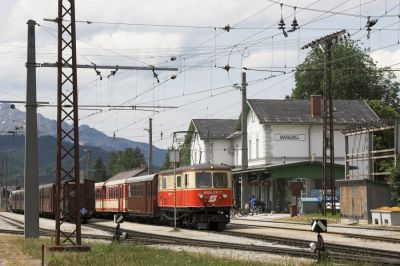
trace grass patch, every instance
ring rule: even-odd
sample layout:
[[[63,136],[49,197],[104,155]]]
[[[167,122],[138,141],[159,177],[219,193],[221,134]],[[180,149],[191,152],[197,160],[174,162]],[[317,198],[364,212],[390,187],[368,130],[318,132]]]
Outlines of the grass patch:
[[[327,219],[329,224],[335,224],[340,223],[340,213],[338,212],[334,215],[333,216],[330,212],[328,213],[327,211],[326,217],[323,217],[320,213],[316,213],[304,214],[305,215],[291,217],[283,218],[276,219],[276,220],[281,221],[297,222],[307,224],[314,218],[325,218]]]
[[[265,263],[250,261],[235,260],[223,258],[219,258],[204,254],[191,253],[183,251],[178,252],[165,249],[159,249],[138,245],[111,243],[90,243],[92,251],[84,253],[50,252],[45,250],[45,259],[46,265],[52,266],[67,265],[97,265],[101,266],[118,265],[120,266],[125,265],[188,265],[192,266],[203,265],[241,266],[276,265],[297,265],[293,262],[271,263]],[[15,243],[25,252],[36,258],[41,258],[41,245],[45,244],[46,246],[51,244],[53,240],[47,239],[30,239],[16,238]]]

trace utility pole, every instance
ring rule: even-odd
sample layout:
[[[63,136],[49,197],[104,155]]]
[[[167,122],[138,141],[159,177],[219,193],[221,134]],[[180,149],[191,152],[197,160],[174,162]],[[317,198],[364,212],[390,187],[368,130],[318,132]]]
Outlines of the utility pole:
[[[336,43],[340,37],[347,32],[343,30],[325,36],[303,46],[302,49],[313,48],[318,46],[324,51],[324,72],[323,103],[324,107],[323,118],[323,149],[322,153],[323,157],[322,167],[322,178],[323,202],[322,215],[326,217],[326,210],[327,188],[329,183],[331,198],[331,207],[332,215],[336,214],[335,203],[335,196],[336,192],[335,183],[335,175],[334,170],[335,166],[334,159],[334,144],[333,109],[332,90],[331,86],[332,80],[332,52],[334,43]],[[327,166],[330,168],[328,172]]]
[[[244,208],[247,201],[247,195],[248,175],[244,172],[248,167],[248,158],[247,135],[247,89],[246,72],[242,72],[242,83],[241,87],[242,97],[242,107],[241,126],[242,136],[241,134],[242,150],[242,163],[241,167],[242,171],[241,178],[241,207]]]
[[[149,118],[149,127],[148,131],[149,135],[148,155],[148,173],[149,175],[153,173],[153,168],[152,147],[152,118]]]
[[[3,171],[5,178],[5,185],[7,195],[8,193],[8,175],[7,162],[7,158],[4,160],[2,160],[2,164],[4,161],[3,168],[4,166]],[[7,197],[6,204],[6,210],[8,210],[8,199]]]
[[[36,90],[35,43],[35,28],[36,22],[32,20],[27,21],[28,26],[27,63],[26,62],[27,74],[26,109],[26,123],[25,146],[25,164],[24,185],[25,193],[24,202],[25,206],[24,219],[25,224],[24,231],[25,238],[39,238],[39,187],[37,148],[37,113]]]

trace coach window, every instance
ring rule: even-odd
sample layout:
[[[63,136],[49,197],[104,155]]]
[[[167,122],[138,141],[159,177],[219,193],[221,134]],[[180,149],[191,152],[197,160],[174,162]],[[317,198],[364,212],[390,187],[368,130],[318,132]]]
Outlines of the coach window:
[[[214,173],[213,174],[213,186],[216,188],[227,188],[228,186],[228,180],[227,175],[226,173],[216,172]]]
[[[177,187],[181,187],[181,176],[177,176],[176,179],[176,185]]]
[[[167,186],[167,179],[168,178],[164,177],[162,179],[162,188],[164,188],[164,190]]]
[[[209,172],[197,172],[196,175],[196,187],[199,188],[210,188],[212,185],[211,173]]]

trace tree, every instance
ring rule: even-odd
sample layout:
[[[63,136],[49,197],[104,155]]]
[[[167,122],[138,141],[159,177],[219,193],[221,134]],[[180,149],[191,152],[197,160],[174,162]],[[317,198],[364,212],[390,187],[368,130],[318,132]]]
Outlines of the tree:
[[[111,152],[110,155],[110,160],[109,164],[110,174],[114,175],[120,172],[125,171],[131,170],[139,167],[144,164],[145,160],[144,161],[144,157],[139,148],[136,147],[135,149],[130,148],[123,150],[125,151]]]
[[[160,170],[165,170],[170,169],[169,154],[169,152],[166,152],[164,157],[164,161],[160,168],[162,169]]]
[[[392,198],[400,204],[400,170],[398,167],[397,169],[393,169],[389,178],[389,186],[391,190],[392,194]]]
[[[191,143],[194,132],[194,126],[192,122],[191,122],[186,135],[184,143],[179,147],[180,153],[180,166],[185,166],[190,165],[191,157]]]
[[[332,97],[338,99],[362,99],[371,100],[373,99],[382,100],[399,111],[399,100],[398,93],[400,90],[399,82],[395,81],[396,76],[389,68],[378,68],[374,61],[355,41],[349,40],[345,40],[334,46],[332,54]],[[323,79],[324,53],[320,48],[316,47],[309,52],[304,62],[296,68],[295,79],[296,84],[292,92],[292,97],[298,99],[307,99],[314,94],[323,95]]]
[[[93,175],[96,182],[99,182],[104,181],[107,179],[106,168],[105,164],[104,164],[102,159],[100,156],[95,162],[93,171],[94,173]]]

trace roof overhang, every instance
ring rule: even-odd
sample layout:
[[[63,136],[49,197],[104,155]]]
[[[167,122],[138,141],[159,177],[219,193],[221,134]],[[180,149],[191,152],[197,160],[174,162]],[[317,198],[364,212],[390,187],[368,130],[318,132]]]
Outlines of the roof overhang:
[[[322,171],[323,165],[321,161],[299,161],[301,162],[286,163],[270,165],[265,165],[252,168],[242,169],[233,169],[232,172],[234,175],[246,173],[251,174],[268,173],[272,179],[283,178],[309,178],[318,179],[322,177]],[[341,164],[335,164],[334,170],[335,172],[335,178],[342,179],[344,175],[345,166]],[[358,168],[356,167],[350,166],[351,171]],[[327,166],[327,171],[330,172],[330,165]]]

